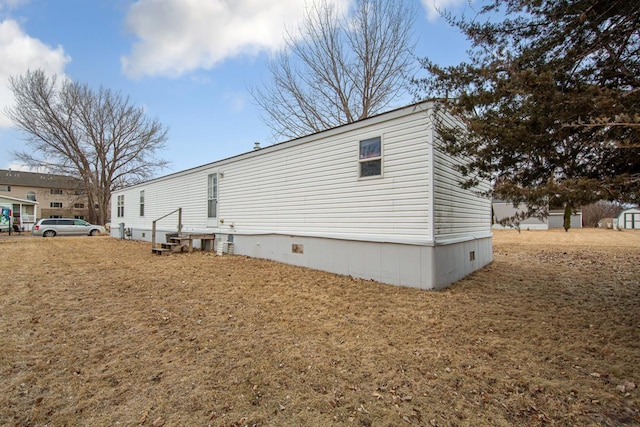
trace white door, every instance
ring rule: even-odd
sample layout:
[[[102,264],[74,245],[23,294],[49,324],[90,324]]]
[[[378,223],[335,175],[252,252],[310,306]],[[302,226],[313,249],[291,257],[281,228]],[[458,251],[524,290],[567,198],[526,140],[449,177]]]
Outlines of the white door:
[[[640,229],[640,213],[625,213],[624,216],[624,228],[627,229]]]

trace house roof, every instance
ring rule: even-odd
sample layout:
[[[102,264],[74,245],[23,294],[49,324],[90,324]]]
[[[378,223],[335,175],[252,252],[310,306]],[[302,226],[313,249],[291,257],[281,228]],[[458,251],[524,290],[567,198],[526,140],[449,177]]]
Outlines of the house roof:
[[[625,213],[640,213],[640,207],[630,207],[632,208],[628,208],[622,211],[621,212],[618,216],[622,216]]]
[[[65,189],[76,189],[82,182],[77,178],[69,176],[19,171],[0,169],[0,184],[4,185],[8,185],[32,187],[56,188]]]
[[[0,200],[6,200],[12,202],[12,203],[17,202],[22,204],[37,205],[39,204],[37,203],[39,202],[30,200],[13,197],[4,195],[0,195]]]

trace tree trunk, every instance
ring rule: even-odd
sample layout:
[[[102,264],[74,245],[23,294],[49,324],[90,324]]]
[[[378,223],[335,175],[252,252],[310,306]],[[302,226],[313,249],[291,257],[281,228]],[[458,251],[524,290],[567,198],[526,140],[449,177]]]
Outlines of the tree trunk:
[[[571,223],[572,209],[571,204],[567,203],[565,206],[564,213],[564,218],[563,227],[567,233],[570,228],[571,228]]]

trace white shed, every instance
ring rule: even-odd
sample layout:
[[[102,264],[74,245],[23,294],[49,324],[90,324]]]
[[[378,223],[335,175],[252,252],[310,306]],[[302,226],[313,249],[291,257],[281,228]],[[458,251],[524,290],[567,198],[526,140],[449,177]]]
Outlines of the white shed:
[[[631,208],[625,210],[621,212],[617,219],[618,219],[617,224],[618,228],[625,229],[640,229],[640,209],[636,208]]]
[[[151,240],[152,221],[182,207],[182,233],[215,233],[217,250],[277,261],[392,284],[429,289],[443,287],[492,262],[491,201],[459,186],[460,175],[453,166],[460,162],[438,149],[439,140],[434,124],[435,116],[453,125],[453,121],[430,102],[422,102],[315,134],[266,147],[119,190],[112,194],[112,223],[123,225],[134,239]],[[158,222],[158,234],[176,231],[176,218],[171,216]],[[119,228],[112,227],[112,237],[119,237]]]

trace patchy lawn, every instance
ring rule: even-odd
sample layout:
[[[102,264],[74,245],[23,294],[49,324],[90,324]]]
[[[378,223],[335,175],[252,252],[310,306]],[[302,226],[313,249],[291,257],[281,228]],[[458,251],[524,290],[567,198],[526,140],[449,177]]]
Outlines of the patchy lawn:
[[[151,255],[149,244],[102,237],[44,239],[25,237],[0,238],[0,426],[122,425],[165,426],[323,425],[383,426],[640,425],[640,297],[640,232],[585,230],[532,232],[496,231],[494,263],[444,291],[425,291],[391,286],[239,256],[220,256],[200,252],[162,257]]]

